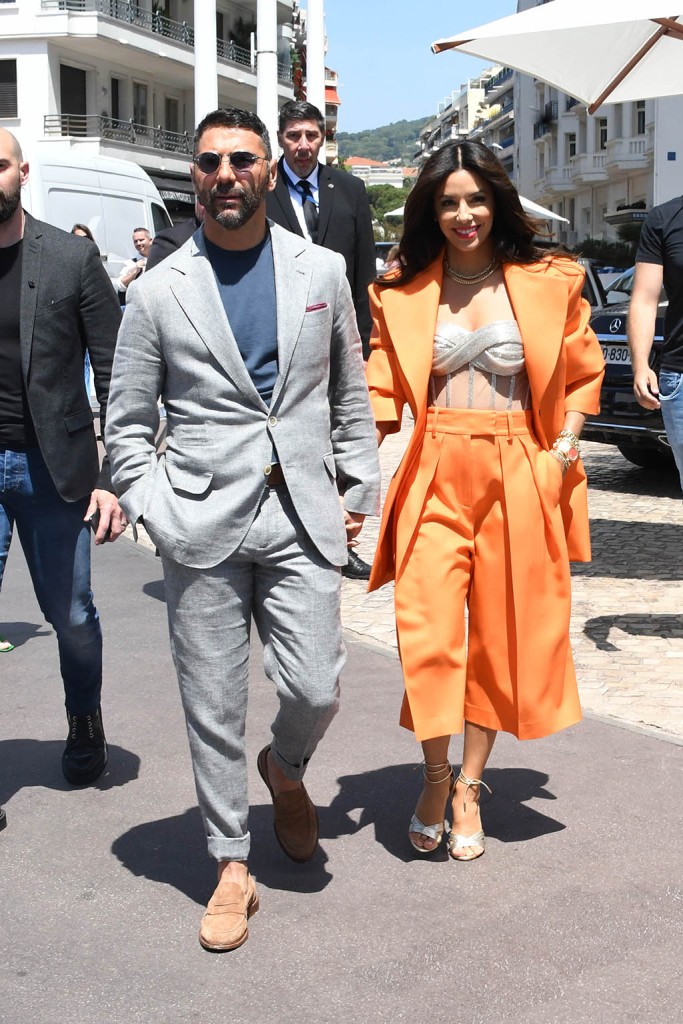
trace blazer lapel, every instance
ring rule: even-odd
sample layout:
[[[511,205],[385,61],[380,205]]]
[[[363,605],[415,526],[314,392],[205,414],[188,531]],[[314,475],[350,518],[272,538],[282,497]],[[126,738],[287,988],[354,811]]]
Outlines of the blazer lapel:
[[[246,368],[224,309],[210,262],[207,256],[202,233],[198,231],[189,251],[179,253],[172,266],[178,272],[171,286],[172,293],[209,351],[226,371],[236,386],[248,400],[263,409],[267,409]]]
[[[535,411],[539,410],[556,368],[564,335],[567,300],[566,287],[562,280],[545,271],[545,265],[535,264],[530,266],[507,264],[504,268],[505,284],[524,344],[526,368],[534,401]]]
[[[20,342],[22,369],[25,383],[27,382],[30,367],[35,316],[40,288],[42,241],[42,232],[36,229],[35,222],[26,214],[22,258],[21,283]]]
[[[279,204],[289,229],[301,237],[303,237],[303,233],[295,212],[287,183],[285,177],[286,171],[283,167],[283,157],[278,162],[278,172],[275,190],[273,193],[274,198]]]
[[[405,288],[386,288],[382,290],[382,308],[400,368],[412,399],[410,403],[415,417],[421,407],[426,406],[427,400],[428,383],[431,371],[434,339],[443,274],[440,258],[416,276]]]
[[[329,225],[335,198],[335,186],[327,167],[318,163],[319,216],[317,240],[318,244],[323,244]]]
[[[278,375],[272,396],[271,409],[275,406],[285,381],[296,345],[303,325],[312,272],[312,263],[306,256],[309,251],[306,245],[301,243],[290,234],[286,234],[275,226],[271,232],[275,279],[277,323]]]

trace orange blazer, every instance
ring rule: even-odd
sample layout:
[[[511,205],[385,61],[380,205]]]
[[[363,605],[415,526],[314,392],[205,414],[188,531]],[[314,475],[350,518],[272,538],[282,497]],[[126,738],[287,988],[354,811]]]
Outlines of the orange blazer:
[[[566,410],[596,415],[605,363],[597,338],[589,326],[590,306],[581,296],[584,272],[580,265],[566,258],[554,258],[527,265],[507,264],[503,267],[506,288],[523,341],[535,435],[547,450],[563,427]],[[403,486],[409,486],[418,463],[425,426],[434,339],[443,274],[441,256],[406,285],[387,289],[372,283],[369,288],[373,327],[367,375],[375,421],[391,424],[389,433],[400,430],[403,406],[408,403],[416,424],[410,443],[388,489],[369,589],[374,590],[394,578],[396,572],[393,523],[397,497]],[[571,561],[590,561],[590,547],[586,476],[580,460],[566,472],[560,501]]]

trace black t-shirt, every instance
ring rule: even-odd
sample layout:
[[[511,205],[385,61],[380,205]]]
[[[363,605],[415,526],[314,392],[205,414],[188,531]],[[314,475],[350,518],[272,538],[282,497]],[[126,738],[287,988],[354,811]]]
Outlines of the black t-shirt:
[[[37,440],[29,411],[22,375],[20,340],[20,297],[22,254],[22,240],[14,245],[0,249],[0,448],[20,448],[37,445]]]
[[[664,322],[664,343],[661,367],[665,371],[683,372],[683,198],[679,197],[652,208],[643,225],[636,257],[637,262],[656,264],[663,267],[663,282],[669,303]]]

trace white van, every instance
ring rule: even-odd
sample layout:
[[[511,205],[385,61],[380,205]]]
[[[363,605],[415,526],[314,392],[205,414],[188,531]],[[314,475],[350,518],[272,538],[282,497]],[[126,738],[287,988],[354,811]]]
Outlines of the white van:
[[[22,193],[22,206],[37,218],[69,232],[75,223],[85,223],[90,229],[99,248],[105,268],[112,279],[118,277],[125,262],[135,255],[132,239],[134,228],[145,227],[153,234],[171,225],[171,220],[157,189],[145,171],[131,161],[76,152],[70,149],[38,143],[24,154],[29,164],[29,180]]]

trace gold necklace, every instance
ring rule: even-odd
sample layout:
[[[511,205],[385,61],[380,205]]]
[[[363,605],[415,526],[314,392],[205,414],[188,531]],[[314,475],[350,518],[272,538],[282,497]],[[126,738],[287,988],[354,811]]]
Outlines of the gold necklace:
[[[488,266],[476,274],[470,276],[461,274],[451,267],[447,260],[447,256],[444,254],[443,263],[444,270],[448,276],[458,284],[470,286],[481,283],[490,277],[496,270],[498,266],[498,260],[496,255]]]

